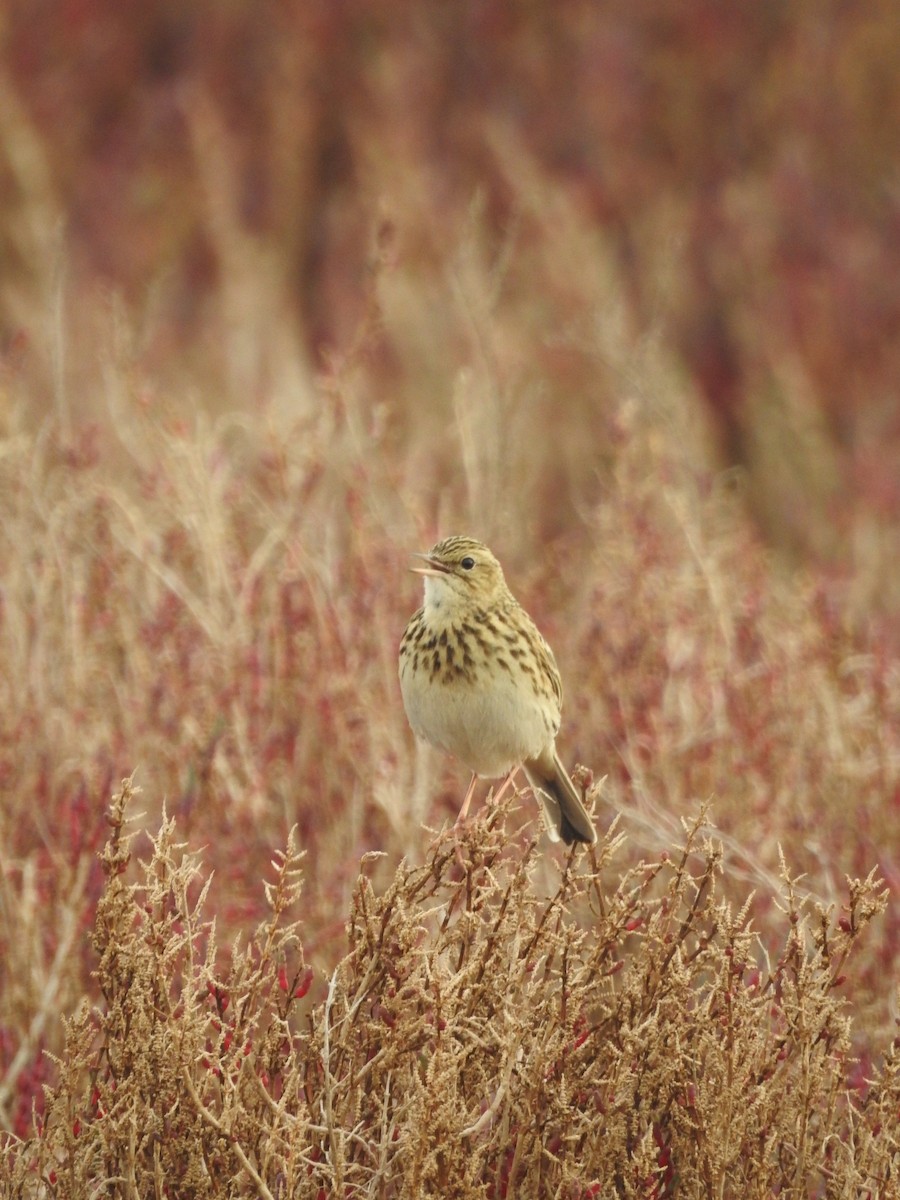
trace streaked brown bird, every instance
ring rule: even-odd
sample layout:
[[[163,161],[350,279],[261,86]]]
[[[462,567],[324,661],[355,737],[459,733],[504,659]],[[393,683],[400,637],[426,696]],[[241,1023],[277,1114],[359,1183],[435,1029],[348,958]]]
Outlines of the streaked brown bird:
[[[595,843],[597,835],[579,793],[560,760],[555,744],[561,718],[562,690],[559,672],[551,648],[508,588],[500,563],[485,545],[469,537],[453,536],[438,542],[428,554],[420,555],[426,565],[411,568],[424,577],[424,604],[412,617],[401,640],[399,660],[400,687],[407,716],[416,735],[460,760],[474,773],[457,821],[466,818],[477,778],[504,778],[497,800],[522,766],[532,790],[544,805],[550,838],[567,842]]]

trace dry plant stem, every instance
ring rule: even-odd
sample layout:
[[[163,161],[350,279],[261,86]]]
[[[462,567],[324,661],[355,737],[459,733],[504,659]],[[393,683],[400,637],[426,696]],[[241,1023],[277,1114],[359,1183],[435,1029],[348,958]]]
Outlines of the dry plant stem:
[[[506,1066],[500,1083],[496,1090],[490,1103],[475,1123],[461,1130],[459,1135],[464,1138],[476,1135],[489,1126],[493,1120],[508,1092],[513,1070],[515,1066],[516,1054],[520,1042],[517,1038],[507,1051]]]
[[[335,971],[330,980],[324,1009],[323,1032],[323,1091],[322,1106],[330,1152],[330,1167],[334,1187],[339,1194],[343,1188],[343,1175],[344,1155],[334,1111],[334,1100],[335,1078],[332,1070],[331,1057],[332,1011],[337,989],[337,975]]]
[[[266,1200],[274,1200],[272,1194],[250,1161],[239,1142],[225,1125],[215,1117],[203,1103],[196,1089],[189,1070],[186,1066],[183,1072],[184,1082],[201,1118],[226,1139],[257,1188],[258,1194]]]
[[[0,1086],[0,1124],[6,1129],[9,1125],[8,1104],[21,1072],[33,1058],[49,1020],[58,1018],[58,992],[62,973],[67,963],[79,926],[81,901],[90,869],[90,859],[86,854],[78,862],[69,895],[69,902],[64,911],[59,930],[59,939],[48,974],[41,987],[42,1002],[31,1018],[26,1034],[5,1071]],[[6,874],[0,869],[0,877]]]
[[[784,936],[768,960],[751,926],[749,902],[736,912],[720,893],[719,846],[705,837],[704,814],[689,822],[673,856],[620,869],[621,836],[611,831],[588,856],[573,848],[550,887],[534,887],[537,863],[546,881],[547,858],[507,834],[513,796],[465,828],[466,870],[435,843],[421,867],[404,862],[380,888],[361,872],[349,909],[347,953],[329,974],[324,994],[300,1016],[289,1005],[302,954],[288,918],[298,855],[289,849],[275,860],[276,879],[266,888],[271,911],[247,946],[217,947],[215,929],[199,911],[215,897],[166,822],[152,840],[151,860],[132,864],[122,792],[113,808],[95,936],[105,1003],[70,1020],[59,1086],[49,1090],[41,1127],[26,1143],[4,1143],[4,1162],[20,1200],[43,1200],[52,1172],[57,1200],[79,1200],[99,1178],[131,1195],[182,1195],[313,1199],[324,1194],[484,1197],[487,1189],[509,1194],[662,1196],[674,1181],[686,1200],[779,1194],[787,1199],[891,1193],[900,1078],[893,1049],[862,1100],[851,1086],[852,1026],[835,971],[854,969],[852,950],[885,901],[876,877],[849,881],[844,907],[834,914],[803,900],[786,871],[783,884]]]

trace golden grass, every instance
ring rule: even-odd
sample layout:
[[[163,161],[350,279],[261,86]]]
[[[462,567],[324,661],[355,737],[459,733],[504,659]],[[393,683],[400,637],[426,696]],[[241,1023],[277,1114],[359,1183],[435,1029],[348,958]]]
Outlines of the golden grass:
[[[743,355],[746,435],[757,460],[722,471],[721,432],[685,363],[680,314],[692,299],[681,205],[670,194],[637,216],[636,259],[507,121],[484,120],[495,190],[450,200],[410,150],[363,137],[369,191],[355,218],[369,255],[352,276],[337,241],[318,281],[335,335],[318,360],[275,241],[248,233],[241,216],[240,145],[203,89],[180,96],[202,216],[186,200],[216,267],[188,302],[157,261],[140,302],[112,300],[61,237],[47,146],[25,110],[3,108],[0,135],[26,223],[8,229],[28,278],[3,279],[0,313],[15,324],[0,365],[0,1111],[7,1194],[20,1196],[145,1195],[817,1196],[888,1195],[897,1182],[896,968],[900,930],[900,675],[896,629],[896,521],[889,490],[848,488],[846,457],[798,351],[777,338],[778,310],[753,323],[769,279],[764,263],[730,318]],[[566,690],[560,751],[594,789],[601,848],[570,860],[541,840],[529,797],[482,818],[463,834],[462,867],[433,834],[455,815],[465,780],[456,766],[412,743],[396,689],[396,643],[418,596],[405,556],[454,531],[490,542],[556,651]],[[731,193],[737,216],[767,212],[755,176]],[[124,833],[126,817],[153,845],[140,866]],[[871,479],[890,480],[890,433]],[[132,771],[143,789],[143,814],[129,804]],[[772,546],[821,550],[793,560]]]
[[[454,840],[433,843],[420,867],[402,863],[384,888],[373,887],[365,861],[350,902],[346,952],[328,976],[325,996],[310,1007],[304,1001],[311,982],[303,951],[302,861],[293,832],[266,874],[267,917],[228,951],[206,911],[209,883],[195,858],[177,843],[175,823],[165,819],[130,884],[133,838],[126,833],[133,788],[126,780],[110,806],[111,835],[102,855],[105,880],[93,932],[101,1007],[84,1006],[66,1022],[66,1047],[35,1138],[7,1148],[13,1194],[82,1197],[100,1188],[124,1195],[235,1196],[721,1196],[885,1195],[893,1177],[896,1142],[890,1134],[900,1094],[895,1055],[889,1057],[860,1101],[848,1087],[852,1019],[840,992],[856,944],[885,902],[873,878],[850,884],[838,915],[801,902],[787,873],[781,878],[782,929],[778,946],[766,950],[748,918],[721,895],[722,851],[702,831],[702,815],[687,825],[680,849],[623,869],[617,859],[623,838],[610,833],[590,854],[568,854],[548,891],[535,887],[536,842],[510,839],[508,803],[462,835],[465,868],[457,869]]]

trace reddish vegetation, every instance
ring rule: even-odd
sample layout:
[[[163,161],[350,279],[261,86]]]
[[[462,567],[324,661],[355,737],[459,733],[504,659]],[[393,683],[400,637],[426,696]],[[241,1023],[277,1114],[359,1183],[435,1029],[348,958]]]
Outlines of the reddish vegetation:
[[[163,1005],[144,1032],[201,1053],[204,1075],[166,1077],[187,1116],[176,1134],[205,1147],[208,1190],[177,1185],[170,1194],[257,1194],[303,1162],[302,1196],[364,1186],[352,1154],[381,1155],[379,1109],[353,1142],[360,1095],[335,1084],[332,1140],[320,1138],[327,992],[370,1024],[346,1024],[346,1074],[398,1055],[373,1104],[425,1078],[441,1020],[483,1039],[504,980],[439,1017],[426,1003],[426,974],[462,951],[439,937],[428,894],[472,918],[485,961],[539,915],[540,897],[562,896],[530,1005],[512,1036],[526,1046],[550,1012],[557,1024],[544,1062],[574,1123],[612,1112],[622,1138],[580,1175],[562,1121],[535,1142],[524,1130],[547,1096],[531,1074],[514,1111],[475,1069],[449,1110],[392,1109],[380,1127],[405,1149],[381,1158],[384,1185],[440,1189],[470,1162],[473,1195],[511,1195],[537,1180],[568,1195],[754,1194],[701,1148],[702,1138],[736,1137],[732,1169],[769,1164],[770,1143],[723,1131],[702,1081],[666,1076],[660,1050],[683,1035],[681,1067],[742,1037],[760,1056],[758,1105],[807,1061],[806,1092],[777,1113],[786,1147],[767,1185],[783,1196],[883,1194],[897,1149],[894,1051],[900,884],[900,492],[900,245],[894,157],[900,132],[899,28],[891,5],[580,4],[420,4],[415,23],[393,5],[392,4],[8,4],[0,37],[0,789],[0,1129],[8,1131],[8,1162],[34,1195],[75,1195],[62,1171],[132,1173],[139,1195],[155,1185],[118,1118],[152,1111],[153,1060],[133,1060],[121,963],[109,961],[105,912]],[[625,839],[591,885],[573,884],[558,850],[529,858],[535,808],[528,797],[506,815],[502,878],[479,873],[503,824],[473,832],[468,889],[426,829],[453,815],[466,781],[455,765],[415,749],[396,691],[396,642],[419,595],[405,555],[452,531],[485,539],[556,650],[566,690],[560,752],[605,784],[593,794],[602,831],[618,813]],[[143,911],[137,863],[106,852],[108,799],[134,770],[143,795],[129,817],[157,838],[155,913]],[[264,883],[295,825],[304,882],[281,953],[242,950],[270,918]],[[699,911],[677,865],[689,820],[708,800],[713,848],[696,833],[688,873],[722,869]],[[613,981],[566,1012],[563,948]],[[614,1038],[628,996],[634,1029],[647,1020],[646,1092],[630,1074],[636,1042]],[[400,920],[396,944],[360,941],[363,902]],[[303,1076],[310,1129],[289,1126],[279,1089]],[[415,1160],[412,1132],[457,1139],[459,1158]],[[244,1050],[269,1098],[228,1089]],[[216,1149],[239,1100],[246,1102],[236,1151]],[[187,920],[208,876],[195,953],[188,965]],[[595,887],[622,900],[616,930],[590,899]],[[234,999],[252,976],[257,991],[242,1026]],[[198,854],[203,869],[184,873],[174,838]],[[647,1118],[626,1129],[622,1095]],[[459,1141],[498,1095],[496,1114]],[[634,882],[662,870],[656,892]]]
[[[419,296],[430,354],[421,362],[412,329],[375,347],[382,385],[407,402],[470,356],[468,326],[439,316],[448,263],[478,195],[486,255],[507,268],[491,302],[502,310],[533,308],[532,368],[555,396],[609,396],[584,345],[595,328],[584,290],[606,274],[630,324],[664,337],[707,408],[724,461],[748,468],[753,507],[771,537],[831,554],[858,545],[851,529],[860,507],[889,518],[900,506],[900,421],[895,382],[900,375],[900,241],[894,172],[900,127],[899,32],[892,4],[721,5],[715,0],[590,3],[572,0],[542,7],[496,0],[466,6],[423,0],[412,23],[404,7],[312,0],[242,5],[49,1],[39,7],[12,0],[4,24],[2,199],[5,211],[0,328],[15,355],[38,360],[46,352],[38,329],[63,269],[73,296],[70,370],[91,370],[108,321],[107,288],[123,296],[138,326],[132,349],[159,379],[194,370],[209,397],[262,400],[298,374],[301,355],[314,365],[355,339],[374,261],[387,258]],[[586,253],[565,234],[573,217],[593,233]],[[885,575],[898,550],[883,546]]]

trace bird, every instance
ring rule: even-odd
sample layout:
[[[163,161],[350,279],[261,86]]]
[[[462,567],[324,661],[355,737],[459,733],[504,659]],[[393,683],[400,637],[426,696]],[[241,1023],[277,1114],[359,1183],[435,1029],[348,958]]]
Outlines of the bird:
[[[411,569],[424,578],[424,602],[407,624],[399,649],[399,685],[409,723],[415,735],[464,763],[473,773],[456,825],[466,820],[477,778],[504,779],[494,799],[498,801],[520,767],[545,810],[550,840],[591,844],[597,840],[593,822],[555,747],[562,710],[562,680],[551,648],[508,587],[499,560],[482,542],[466,536],[451,536],[437,542],[427,554],[413,555],[424,563]]]

